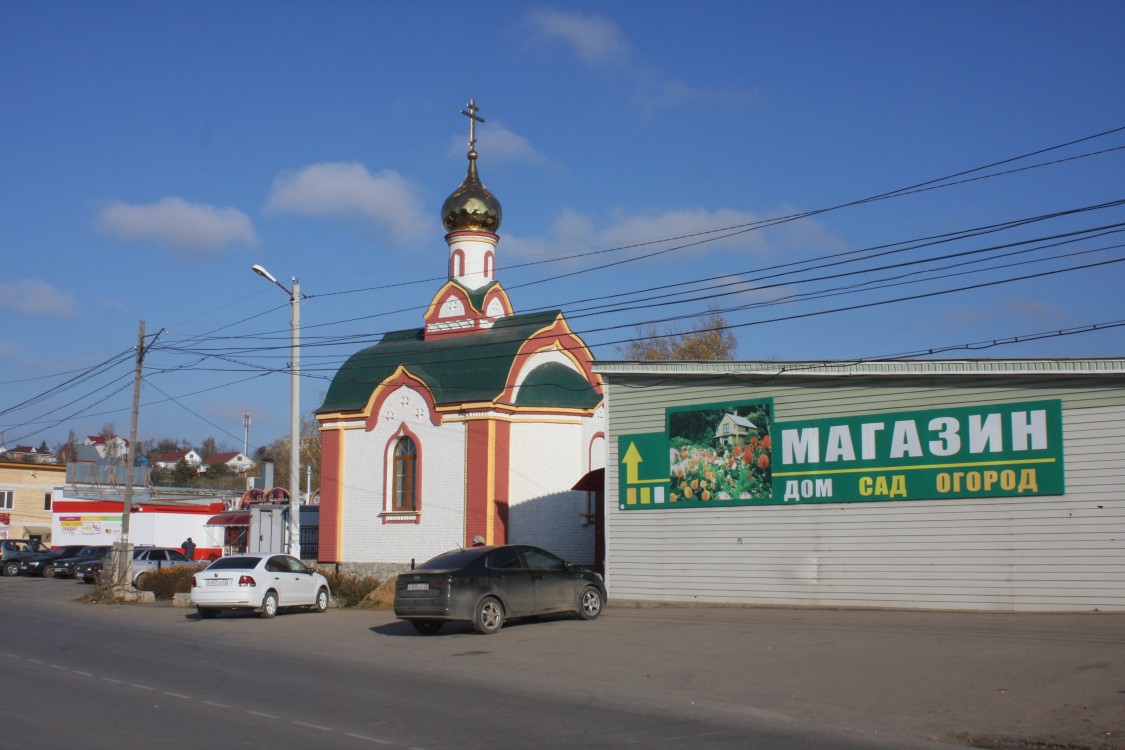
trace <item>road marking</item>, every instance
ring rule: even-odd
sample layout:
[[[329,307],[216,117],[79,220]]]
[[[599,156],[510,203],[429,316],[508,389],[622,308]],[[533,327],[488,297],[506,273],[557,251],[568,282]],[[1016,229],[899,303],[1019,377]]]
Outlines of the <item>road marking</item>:
[[[187,700],[192,700],[191,696],[165,691],[164,694],[172,697],[175,697]]]
[[[388,741],[363,735],[352,733],[347,733],[347,736],[358,739],[362,740],[376,743],[384,745],[389,745],[394,744]]]
[[[74,673],[83,676],[91,677],[95,676],[94,674],[82,671],[76,670],[72,670]]]
[[[43,664],[44,662],[40,660],[29,658],[26,660],[31,663],[38,664]]]
[[[65,670],[66,669],[62,666],[54,664],[49,664],[48,666],[53,669],[61,670]]]
[[[101,677],[102,680],[116,684],[122,684],[123,682],[122,680],[114,679],[115,678],[105,677]]]
[[[292,723],[300,726],[317,729],[323,731],[333,731],[331,727],[327,727],[310,723],[297,720],[293,720]]]
[[[272,719],[278,719],[281,717],[261,712],[250,710],[245,710],[245,713],[265,718]]]
[[[134,683],[130,686],[140,689],[150,691],[156,691],[156,688],[144,685]]]
[[[229,708],[232,706],[225,704],[207,700],[200,701],[206,705],[223,708]]]

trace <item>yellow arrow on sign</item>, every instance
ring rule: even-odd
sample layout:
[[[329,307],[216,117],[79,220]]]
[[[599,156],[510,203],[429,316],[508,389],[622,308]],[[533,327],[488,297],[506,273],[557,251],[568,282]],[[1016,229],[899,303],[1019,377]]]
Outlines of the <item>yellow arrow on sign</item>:
[[[630,442],[625,454],[621,462],[627,467],[626,480],[627,484],[635,484],[639,482],[639,465],[643,460],[636,446],[635,442]]]
[[[630,442],[624,456],[620,462],[626,466],[626,484],[630,485],[643,484],[662,484],[668,481],[668,477],[663,477],[655,479],[640,479],[639,474],[639,464],[644,461],[639,450],[634,442]]]

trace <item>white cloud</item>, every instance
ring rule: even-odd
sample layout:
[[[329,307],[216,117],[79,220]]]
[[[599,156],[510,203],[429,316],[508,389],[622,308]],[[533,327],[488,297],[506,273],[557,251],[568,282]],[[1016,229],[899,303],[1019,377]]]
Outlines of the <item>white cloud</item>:
[[[535,43],[560,41],[567,46],[576,59],[595,69],[614,71],[630,83],[633,90],[633,96],[639,108],[646,113],[691,105],[740,104],[750,99],[749,94],[741,90],[719,90],[696,86],[668,77],[645,60],[636,52],[620,28],[612,21],[598,15],[539,9],[528,13],[524,21],[531,30],[530,39]]]
[[[532,28],[533,36],[539,39],[560,40],[569,46],[578,59],[595,67],[618,66],[626,64],[632,54],[631,46],[616,24],[600,16],[577,13],[569,13],[539,8],[527,14],[527,23]]]
[[[167,196],[152,204],[133,205],[117,201],[111,203],[102,210],[99,216],[99,224],[106,230],[119,237],[131,240],[152,240],[172,250],[173,254],[183,259],[199,258],[214,255],[228,245],[236,243],[256,244],[257,240],[250,218],[237,209],[190,203],[178,197]]]
[[[503,248],[506,256],[530,260],[542,257],[556,257],[634,245],[639,246],[620,252],[605,255],[607,260],[662,252],[673,259],[721,251],[748,254],[745,267],[752,267],[755,258],[761,259],[796,251],[803,255],[817,255],[844,249],[845,245],[817,222],[807,219],[764,229],[750,229],[765,217],[798,213],[788,206],[761,215],[741,210],[692,208],[637,213],[614,211],[605,222],[567,209],[559,215],[546,235],[536,237],[505,235]]]
[[[405,179],[394,170],[384,170],[372,175],[362,164],[338,162],[315,164],[279,175],[274,181],[266,206],[267,212],[288,212],[315,217],[360,215],[386,227],[400,240],[420,238],[433,228],[434,222],[423,210],[421,202]]]
[[[0,282],[0,307],[29,315],[46,315],[70,317],[78,314],[75,295],[62,292],[46,281],[35,279],[26,279],[13,282]]]
[[[485,156],[488,163],[516,163],[538,165],[548,164],[548,160],[523,137],[506,128],[502,124],[490,120],[483,126],[476,129],[477,151]],[[463,157],[468,151],[467,140],[461,136],[453,136],[447,153],[449,157]]]

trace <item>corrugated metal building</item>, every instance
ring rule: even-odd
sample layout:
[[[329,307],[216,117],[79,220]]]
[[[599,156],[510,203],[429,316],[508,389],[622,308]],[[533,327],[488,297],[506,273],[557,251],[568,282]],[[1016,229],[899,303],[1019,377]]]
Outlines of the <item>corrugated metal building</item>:
[[[607,581],[611,600],[1030,611],[1125,611],[1125,359],[839,362],[598,362],[594,369],[605,378],[609,449],[606,482]]]

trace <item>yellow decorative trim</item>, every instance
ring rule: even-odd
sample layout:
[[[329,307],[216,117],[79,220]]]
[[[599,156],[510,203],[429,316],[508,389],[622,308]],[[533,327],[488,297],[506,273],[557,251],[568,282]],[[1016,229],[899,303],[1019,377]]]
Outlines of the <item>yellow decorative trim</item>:
[[[405,377],[417,382],[418,386],[424,390],[429,402],[436,407],[437,402],[432,392],[423,379],[413,373],[406,367],[400,364],[395,371],[381,381],[373,390],[362,412],[364,421],[370,418],[374,404],[390,386],[386,385],[397,380],[401,377]],[[394,387],[401,387],[401,383],[396,383]]]
[[[430,304],[422,318],[427,321],[436,316],[437,310],[439,306],[439,300],[443,303],[447,292],[450,288],[454,288],[460,292],[457,296],[465,301],[467,310],[471,310],[477,313],[482,313],[472,303],[471,299],[460,284],[450,280],[445,283],[438,291],[432,299]]]

